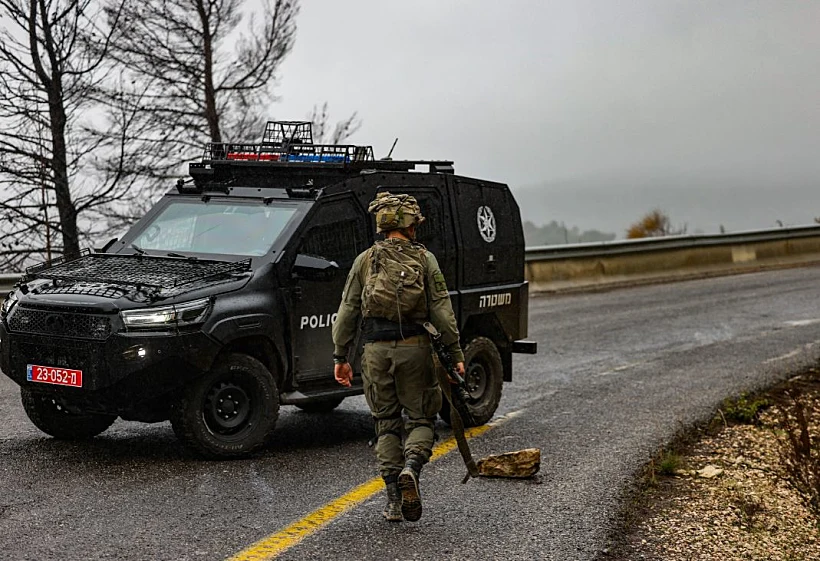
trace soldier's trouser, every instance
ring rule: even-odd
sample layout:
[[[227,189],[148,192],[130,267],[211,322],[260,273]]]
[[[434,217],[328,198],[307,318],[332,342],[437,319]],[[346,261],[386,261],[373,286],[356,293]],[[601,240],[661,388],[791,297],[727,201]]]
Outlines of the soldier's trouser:
[[[435,375],[429,338],[424,334],[403,340],[370,342],[365,345],[362,365],[365,397],[375,421],[377,441],[375,447],[380,474],[384,476],[398,473],[404,466],[404,459],[410,455],[420,456],[426,462],[430,458],[434,437],[434,420],[442,405],[442,395]],[[402,426],[406,431],[406,439],[402,447]],[[402,420],[402,408],[408,418],[405,424]]]

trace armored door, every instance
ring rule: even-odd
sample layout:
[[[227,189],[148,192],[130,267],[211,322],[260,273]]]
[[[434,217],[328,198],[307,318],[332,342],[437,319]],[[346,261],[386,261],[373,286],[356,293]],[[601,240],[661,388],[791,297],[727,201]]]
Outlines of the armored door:
[[[293,370],[298,383],[333,382],[333,365],[332,361],[333,345],[331,332],[347,275],[356,256],[369,246],[368,231],[365,212],[351,194],[329,200],[320,200],[309,216],[307,225],[298,248],[298,253],[335,262],[339,267],[326,275],[319,275],[315,278],[294,278],[291,290],[291,322]]]

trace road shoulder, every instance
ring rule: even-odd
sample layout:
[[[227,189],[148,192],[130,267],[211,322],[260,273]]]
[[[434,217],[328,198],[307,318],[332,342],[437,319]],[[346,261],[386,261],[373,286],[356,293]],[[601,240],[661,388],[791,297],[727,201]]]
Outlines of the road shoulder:
[[[800,375],[757,394],[725,402],[709,425],[691,428],[649,462],[637,485],[638,491],[625,509],[622,527],[613,539],[614,545],[599,558],[625,560],[644,559],[673,561],[695,559],[705,560],[750,559],[820,559],[819,508],[811,509],[810,502],[814,500],[816,507],[820,488],[818,425],[820,421],[820,370],[813,368]],[[804,437],[808,437],[814,460],[795,457],[795,444],[799,445],[801,433],[796,402],[806,418]],[[793,443],[788,438],[788,427],[798,440]]]

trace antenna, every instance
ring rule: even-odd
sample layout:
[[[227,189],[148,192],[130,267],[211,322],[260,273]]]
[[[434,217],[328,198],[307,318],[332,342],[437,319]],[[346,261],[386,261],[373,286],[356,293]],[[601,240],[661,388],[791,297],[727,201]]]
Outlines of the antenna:
[[[398,136],[394,141],[388,154],[383,160],[391,160],[391,157],[394,149],[398,141]]]

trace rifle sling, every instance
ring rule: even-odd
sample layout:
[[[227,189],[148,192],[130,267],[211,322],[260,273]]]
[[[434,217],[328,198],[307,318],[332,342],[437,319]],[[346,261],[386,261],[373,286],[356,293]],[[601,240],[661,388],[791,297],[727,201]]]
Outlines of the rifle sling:
[[[445,361],[440,359],[442,364],[439,366],[435,367],[436,373],[443,393],[450,407],[450,419],[453,432],[460,453],[468,471],[461,483],[464,484],[468,481],[470,477],[478,477],[479,474],[477,466],[472,456],[464,431],[464,424],[452,397],[451,384],[447,373],[444,366]],[[429,334],[433,347],[437,354],[443,351],[440,339],[441,335],[433,325],[429,322],[424,322],[423,327]]]
[[[443,368],[437,367],[436,370],[440,385],[443,393],[450,406],[450,419],[454,437],[456,441],[460,453],[467,468],[468,472],[462,481],[462,484],[466,483],[471,476],[476,477],[479,475],[477,466],[473,458],[465,435],[463,422],[452,397],[450,380]]]

